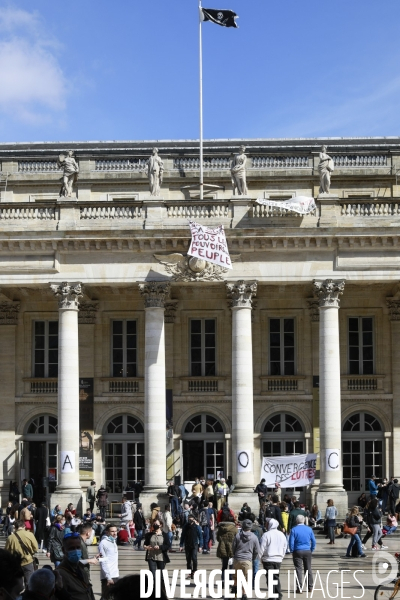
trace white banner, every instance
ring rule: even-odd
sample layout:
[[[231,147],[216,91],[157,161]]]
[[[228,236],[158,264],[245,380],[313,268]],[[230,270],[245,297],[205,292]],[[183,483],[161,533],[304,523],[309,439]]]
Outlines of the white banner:
[[[311,197],[302,196],[298,196],[285,201],[274,201],[267,199],[262,199],[260,198],[255,201],[259,204],[270,206],[282,208],[286,210],[295,212],[304,215],[313,212],[316,208],[315,200]]]
[[[74,473],[75,471],[75,452],[73,451],[61,451],[60,453],[61,469],[61,473]]]
[[[266,487],[274,487],[277,483],[282,488],[303,487],[314,483],[316,468],[317,454],[304,454],[304,455],[272,457],[263,457],[261,472],[261,479],[264,478]]]
[[[242,451],[237,451],[237,472],[252,472],[252,459],[250,450],[240,450]]]
[[[215,230],[189,220],[189,222],[192,238],[189,250],[188,255],[210,262],[224,268],[233,269],[230,258],[223,225],[218,226]]]
[[[326,457],[325,470],[328,471],[338,471],[340,468],[340,450],[338,449],[326,449],[325,453]]]

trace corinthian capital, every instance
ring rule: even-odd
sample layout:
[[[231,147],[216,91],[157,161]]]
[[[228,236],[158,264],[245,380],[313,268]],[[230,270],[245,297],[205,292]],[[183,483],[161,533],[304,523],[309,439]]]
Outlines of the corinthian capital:
[[[314,290],[314,294],[318,299],[319,307],[335,307],[339,309],[340,303],[339,297],[343,294],[345,283],[342,279],[341,281],[326,280],[322,282],[318,282],[314,280],[313,285]]]
[[[234,283],[227,282],[226,285],[227,294],[230,304],[232,308],[239,307],[252,308],[252,299],[256,296],[257,288],[257,282],[255,281],[246,282],[242,280],[240,280]]]
[[[79,300],[83,295],[83,291],[81,283],[72,283],[64,282],[60,285],[52,284],[50,286],[53,292],[58,299],[59,309],[79,309]]]
[[[386,304],[389,310],[389,319],[392,321],[396,321],[400,320],[400,298],[396,298],[394,297],[392,298],[387,298],[386,300]]]
[[[139,284],[139,289],[142,296],[144,300],[145,308],[152,308],[156,307],[161,308],[165,308],[165,303],[169,296],[170,292],[170,282],[147,282],[149,283]]]

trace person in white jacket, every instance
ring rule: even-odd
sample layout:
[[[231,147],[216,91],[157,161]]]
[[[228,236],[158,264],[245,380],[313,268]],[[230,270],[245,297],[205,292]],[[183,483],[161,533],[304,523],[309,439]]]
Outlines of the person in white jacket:
[[[165,505],[165,510],[163,516],[163,520],[164,524],[163,528],[163,532],[168,534],[169,544],[170,542],[170,547],[171,549],[173,539],[173,535],[172,528],[173,521],[169,505]]]
[[[282,561],[285,555],[287,548],[287,542],[286,537],[282,532],[278,530],[279,524],[277,520],[273,519],[266,519],[264,526],[268,529],[263,535],[260,540],[261,558],[266,573],[267,585],[268,583],[268,572],[271,570],[277,570],[278,574],[274,574],[273,579],[277,580],[277,584],[273,586],[274,590],[267,590],[271,593],[278,594],[280,599],[282,598],[281,587],[279,577],[279,573]]]
[[[101,576],[102,592],[102,598],[106,597],[110,586],[114,585],[119,578],[118,557],[118,547],[116,542],[117,538],[117,526],[111,523],[106,526],[104,534],[100,542],[99,547]]]

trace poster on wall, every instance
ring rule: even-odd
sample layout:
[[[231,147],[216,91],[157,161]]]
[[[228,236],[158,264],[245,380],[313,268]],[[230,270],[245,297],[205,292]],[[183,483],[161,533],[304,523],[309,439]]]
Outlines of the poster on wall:
[[[326,471],[336,471],[340,470],[340,450],[338,449],[326,449],[326,463],[325,467]]]
[[[80,430],[79,472],[81,478],[88,479],[93,479],[93,471],[94,431],[93,427],[94,419],[94,401],[93,378],[79,378],[79,408]]]
[[[314,483],[316,468],[317,454],[305,454],[303,455],[272,457],[263,457],[261,472],[261,478],[265,478],[265,485],[268,487],[273,487],[278,484],[283,488],[303,487]]]
[[[75,471],[75,452],[71,450],[67,450],[65,451],[61,451],[60,454],[60,459],[61,473],[74,473]]]
[[[240,472],[245,473],[245,472],[250,473],[253,471],[252,466],[251,454],[250,450],[241,450],[237,451],[237,472],[240,473]]]

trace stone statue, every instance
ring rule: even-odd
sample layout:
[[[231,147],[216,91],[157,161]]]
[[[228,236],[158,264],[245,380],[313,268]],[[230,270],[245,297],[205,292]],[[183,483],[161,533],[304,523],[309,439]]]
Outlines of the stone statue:
[[[63,169],[63,175],[62,179],[63,183],[60,192],[60,197],[71,197],[74,183],[78,180],[79,167],[73,155],[73,151],[69,151],[67,155],[61,154],[60,153],[57,165]]]
[[[246,196],[248,192],[247,188],[246,179],[246,164],[247,158],[245,154],[245,146],[241,146],[238,154],[234,155],[231,162],[231,171],[233,186],[233,191],[234,195],[242,195]]]
[[[321,153],[319,155],[320,161],[318,165],[318,169],[320,177],[320,188],[319,192],[320,194],[324,193],[329,194],[330,190],[331,174],[334,170],[334,162],[332,158],[326,153],[327,147],[322,145]]]
[[[160,192],[160,187],[162,183],[163,179],[164,163],[158,155],[158,149],[154,147],[152,156],[148,160],[148,174],[150,189],[151,196],[159,196]]]

